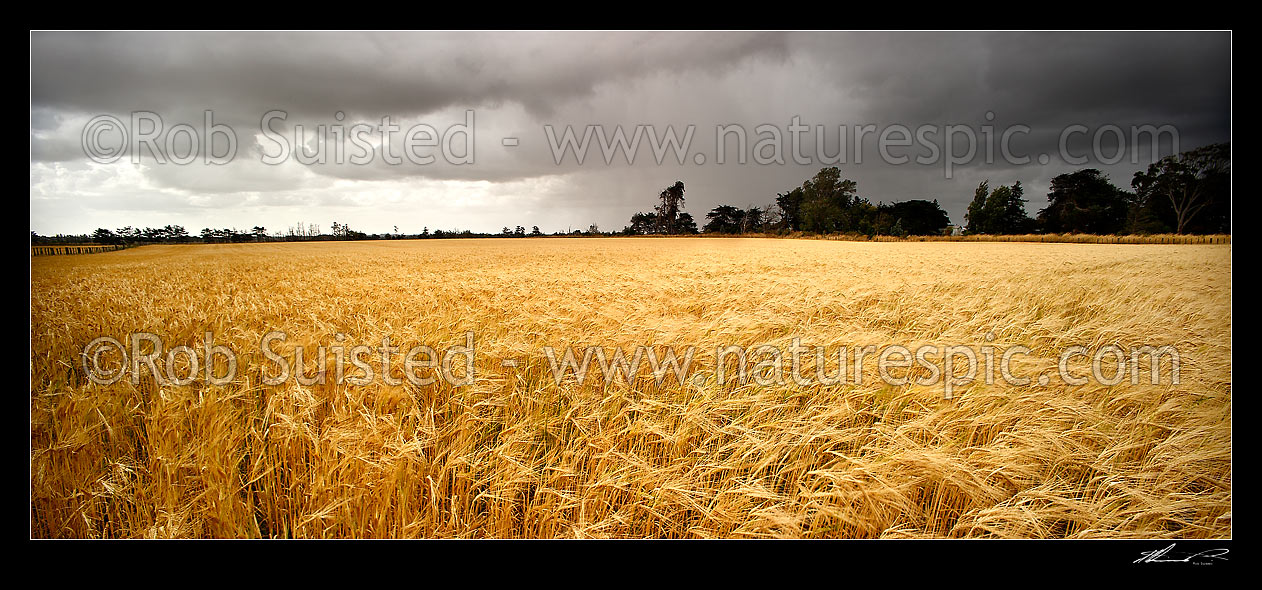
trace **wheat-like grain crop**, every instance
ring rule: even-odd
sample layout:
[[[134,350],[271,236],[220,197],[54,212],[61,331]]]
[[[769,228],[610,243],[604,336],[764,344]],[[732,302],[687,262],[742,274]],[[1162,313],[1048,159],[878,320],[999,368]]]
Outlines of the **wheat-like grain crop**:
[[[946,242],[882,243],[795,240],[590,238],[449,240],[154,246],[98,254],[31,258],[30,516],[32,537],[820,538],[999,537],[1029,538],[1226,537],[1231,536],[1231,291],[1230,245],[1128,245]],[[945,400],[941,386],[887,385],[869,362],[862,384],[724,382],[703,360],[719,347],[785,346],[794,339],[821,347],[949,344],[1030,348],[1017,364],[1026,375],[1054,369],[1059,352],[1070,346],[1177,346],[1181,382],[1027,386],[978,379]],[[272,330],[288,335],[278,350],[306,349],[308,373],[315,373],[317,344],[427,344],[439,350],[476,338],[472,385],[383,380],[381,360],[369,360],[379,376],[370,383],[269,384],[259,341]],[[238,355],[235,377],[221,385],[196,375],[188,384],[160,383],[151,375],[104,385],[88,380],[80,354],[92,339],[107,335],[128,344],[138,331],[160,336],[164,347],[202,348],[205,332]],[[696,347],[699,368],[684,380],[642,373],[627,379],[555,379],[544,349],[583,348]]]

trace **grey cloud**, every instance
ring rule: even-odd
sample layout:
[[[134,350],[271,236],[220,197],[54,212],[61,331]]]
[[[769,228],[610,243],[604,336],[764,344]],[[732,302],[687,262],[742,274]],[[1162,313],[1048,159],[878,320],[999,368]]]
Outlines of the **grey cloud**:
[[[549,112],[556,102],[582,96],[604,80],[621,80],[658,70],[708,70],[761,53],[782,54],[784,35],[775,33],[709,34],[500,33],[383,34],[379,33],[37,33],[32,36],[32,104],[69,110],[121,112],[196,104],[201,108],[240,109],[259,114],[275,107],[324,117],[337,110],[401,116],[427,113],[452,105],[473,107],[512,101],[525,105],[535,112]]]
[[[783,131],[794,115],[835,135],[838,125],[983,125],[988,111],[998,127],[1021,123],[1032,130],[1013,144],[1026,155],[1055,154],[1060,133],[1067,125],[1175,125],[1184,149],[1231,138],[1231,33],[699,33],[537,32],[433,33],[33,33],[31,40],[31,145],[33,226],[37,221],[36,186],[51,182],[54,163],[80,182],[60,181],[72,191],[87,191],[98,173],[83,167],[79,131],[89,115],[157,111],[167,121],[200,124],[205,110],[240,132],[242,163],[212,169],[145,167],[138,174],[149,184],[107,201],[120,209],[163,206],[152,190],[208,197],[193,201],[202,210],[243,206],[288,209],[306,193],[309,207],[357,207],[357,199],[330,197],[326,189],[334,182],[420,186],[425,182],[474,181],[544,187],[552,193],[519,195],[518,201],[546,218],[620,227],[634,210],[647,210],[660,187],[679,179],[688,185],[688,210],[699,218],[715,204],[765,204],[818,171],[819,165],[655,165],[642,156],[635,164],[555,163],[545,145],[543,125],[697,125],[696,146],[705,149],[717,124],[776,125]],[[389,166],[379,157],[369,166],[262,167],[251,133],[271,108],[291,113],[290,123],[332,123],[333,112],[342,111],[348,121],[376,122],[384,115],[413,120],[441,119],[464,109],[476,109],[479,154],[475,165]],[[1042,206],[1046,184],[1054,174],[1075,169],[1053,157],[1047,166],[973,162],[947,180],[941,166],[891,165],[880,162],[872,142],[862,164],[842,164],[844,174],[860,181],[860,194],[875,201],[938,197],[957,223],[977,181],[1025,182],[1032,212]],[[504,219],[488,216],[425,224],[495,230]],[[1139,166],[1127,162],[1102,168],[1121,187]],[[520,136],[521,146],[503,150],[499,136]]]

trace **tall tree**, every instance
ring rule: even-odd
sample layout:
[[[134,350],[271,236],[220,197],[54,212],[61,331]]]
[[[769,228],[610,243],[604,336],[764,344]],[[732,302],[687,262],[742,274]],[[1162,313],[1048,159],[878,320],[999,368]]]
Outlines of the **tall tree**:
[[[662,233],[673,235],[677,233],[678,216],[684,205],[684,195],[685,189],[682,181],[678,181],[665,189],[659,195],[660,203],[656,208],[658,224]]]
[[[984,228],[987,220],[983,210],[990,193],[989,185],[988,181],[982,181],[975,190],[974,197],[968,207],[965,217],[965,233],[972,234],[977,234],[988,233]]]
[[[735,234],[741,232],[745,211],[731,205],[720,205],[705,215],[708,221],[702,230],[707,233]]]
[[[114,244],[119,242],[118,237],[110,230],[103,228],[97,228],[92,235],[92,241],[101,244]]]
[[[689,235],[698,233],[697,225],[694,219],[690,213],[685,212],[679,214],[676,223],[676,227],[677,233],[682,235],[687,234]]]
[[[810,180],[803,184],[802,189],[803,198],[800,212],[802,229],[820,233],[830,233],[853,230],[857,224],[850,211],[856,197],[857,185],[854,181],[841,178],[841,170],[835,166],[822,169]]]
[[[790,231],[801,231],[801,209],[803,198],[803,192],[801,186],[783,194],[777,194],[776,203],[780,210],[781,218],[786,227]]]
[[[1020,181],[1016,181],[1006,194],[1001,198],[1002,208],[1002,213],[999,219],[1000,226],[995,233],[1004,234],[1024,234],[1033,232],[1036,226],[1035,222],[1028,214],[1025,207],[1027,201],[1024,197],[1024,191]]]
[[[971,234],[1024,234],[1034,230],[1035,222],[1026,214],[1023,188],[1018,180],[1012,187],[1001,186],[986,193],[989,185],[986,181],[979,185],[966,215],[967,231]]]
[[[1069,233],[1114,234],[1123,231],[1126,225],[1129,207],[1128,194],[1113,185],[1100,170],[1090,168],[1060,175],[1052,180],[1048,197],[1049,205],[1038,213],[1038,222],[1041,229],[1049,233]]]
[[[949,216],[940,206],[936,200],[931,201],[921,200],[910,200],[886,205],[882,205],[878,207],[880,215],[883,220],[893,220],[888,231],[892,235],[899,235],[899,231],[895,230],[894,226],[898,225],[904,235],[941,235],[950,224]]]
[[[660,227],[658,223],[656,213],[649,213],[637,212],[631,217],[630,224],[625,231],[630,234],[643,235],[657,233]]]
[[[765,218],[765,214],[764,210],[756,206],[751,206],[744,211],[741,221],[740,233],[749,233],[762,231]]]
[[[1159,217],[1164,217],[1178,234],[1190,231],[1214,232],[1230,230],[1230,144],[1214,144],[1172,156],[1168,156],[1150,165],[1146,171],[1136,172],[1132,181],[1140,206],[1149,208]]]

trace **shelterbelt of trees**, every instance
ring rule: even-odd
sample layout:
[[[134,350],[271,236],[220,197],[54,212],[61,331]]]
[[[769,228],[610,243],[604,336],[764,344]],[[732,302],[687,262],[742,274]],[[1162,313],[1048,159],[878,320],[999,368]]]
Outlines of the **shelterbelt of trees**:
[[[1161,159],[1133,176],[1131,192],[1115,187],[1099,169],[1087,168],[1053,178],[1046,205],[1033,219],[1026,213],[1024,189],[1020,182],[992,188],[987,180],[977,187],[966,214],[963,235],[1084,234],[1108,235],[1177,234],[1230,234],[1230,144],[1216,144]],[[725,204],[710,210],[700,232],[725,234],[772,233],[855,234],[869,236],[918,236],[941,235],[952,231],[950,219],[934,199],[875,204],[859,196],[856,181],[842,178],[840,169],[829,166],[799,186],[777,196],[770,206],[741,208]],[[682,212],[684,184],[677,182],[659,195],[660,204],[651,212],[634,214],[623,234],[685,234],[699,232],[690,214]]]
[[[1026,214],[1024,189],[1020,182],[994,187],[983,181],[975,190],[960,232],[965,235],[1077,234],[1112,235],[1183,234],[1230,234],[1231,217],[1230,144],[1215,144],[1163,158],[1133,176],[1130,192],[1117,187],[1098,169],[1086,168],[1053,178],[1045,207],[1033,218]],[[551,235],[638,235],[741,234],[782,235],[801,234],[905,237],[947,235],[955,230],[948,215],[934,199],[875,204],[859,195],[856,181],[844,178],[838,167],[826,167],[800,186],[776,195],[772,203],[764,207],[721,205],[708,212],[702,226],[685,210],[684,183],[680,180],[662,190],[652,212],[636,212],[622,231],[602,232],[596,224]],[[428,230],[413,234],[369,234],[352,229],[344,223],[334,222],[327,234],[318,225],[301,223],[273,234],[260,225],[248,230],[204,228],[194,237],[178,224],[155,228],[98,229],[87,235],[31,236],[33,245],[62,244],[104,244],[401,239],[544,236],[536,225],[528,233],[523,226],[506,227],[499,233],[477,233],[466,230]]]

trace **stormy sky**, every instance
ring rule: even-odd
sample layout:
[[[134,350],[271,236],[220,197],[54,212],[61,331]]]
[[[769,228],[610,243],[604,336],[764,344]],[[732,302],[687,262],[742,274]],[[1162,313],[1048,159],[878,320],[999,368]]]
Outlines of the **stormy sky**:
[[[704,214],[717,205],[766,206],[825,166],[836,165],[872,203],[935,198],[958,224],[977,184],[1023,182],[1031,215],[1046,205],[1047,186],[1055,175],[1089,166],[1101,169],[1121,188],[1155,157],[1231,139],[1231,34],[1225,33],[566,32],[258,33],[136,33],[35,32],[31,33],[30,224],[37,234],[88,233],[99,227],[183,225],[188,229],[265,226],[271,234],[303,222],[329,230],[335,221],[369,233],[462,229],[497,232],[502,226],[537,226],[546,233],[597,226],[606,231],[621,229],[636,211],[650,211],[661,189],[678,180],[685,182],[685,209],[704,224]],[[635,153],[601,152],[621,128],[628,145],[640,136]],[[567,128],[576,142],[559,152]],[[589,137],[583,162],[574,148]]]

